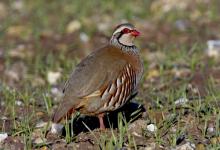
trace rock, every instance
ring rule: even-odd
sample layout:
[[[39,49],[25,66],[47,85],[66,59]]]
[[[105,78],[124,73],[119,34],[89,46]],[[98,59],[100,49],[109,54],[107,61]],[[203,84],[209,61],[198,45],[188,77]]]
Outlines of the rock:
[[[83,42],[88,42],[89,38],[87,34],[83,32],[81,33],[80,34],[80,40]]]
[[[186,104],[189,100],[186,98],[183,97],[178,99],[174,102],[176,105],[182,105]]]
[[[24,103],[20,100],[16,100],[15,103],[17,106],[22,106],[23,104]]]
[[[147,130],[151,132],[156,132],[157,130],[157,126],[154,124],[151,124],[147,125]]]
[[[6,133],[0,133],[0,143],[4,141],[8,136],[8,134]]]
[[[51,84],[53,85],[57,83],[57,80],[61,77],[61,73],[59,72],[49,71],[47,75],[47,81]]]
[[[207,130],[209,133],[214,133],[215,132],[215,128],[212,126],[213,127],[208,127]]]
[[[54,88],[51,88],[51,94],[55,96],[58,100],[59,99],[63,96],[63,92],[56,87],[52,87]]]
[[[72,21],[67,25],[66,32],[68,33],[72,33],[80,29],[81,28],[81,24],[78,20],[74,20]]]
[[[62,130],[64,126],[61,124],[52,123],[51,129],[51,133],[56,134],[61,134]]]
[[[210,57],[219,58],[220,54],[220,40],[211,40],[207,41],[208,50],[207,48],[206,50],[206,54]]]

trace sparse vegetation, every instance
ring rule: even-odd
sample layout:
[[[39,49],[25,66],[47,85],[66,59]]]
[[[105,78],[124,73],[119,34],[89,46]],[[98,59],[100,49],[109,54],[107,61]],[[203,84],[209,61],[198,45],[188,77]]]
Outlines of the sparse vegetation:
[[[220,114],[220,81],[220,54],[216,53],[209,58],[204,50],[208,48],[206,44],[207,40],[216,40],[220,38],[219,17],[220,4],[218,0],[201,0],[189,1],[166,0],[108,1],[79,1],[67,0],[63,1],[27,0],[2,0],[0,4],[0,134],[7,133],[9,137],[0,143],[0,149],[135,149],[143,149],[147,147],[154,149],[177,149],[184,146],[193,149],[220,149],[220,132],[219,128]],[[71,121],[66,121],[64,134],[60,137],[45,137],[49,127],[50,115],[59,102],[62,95],[62,88],[71,71],[79,61],[93,50],[100,47],[108,42],[108,38],[116,25],[124,21],[133,23],[141,32],[141,37],[135,41],[141,50],[141,55],[144,61],[145,71],[139,90],[139,94],[134,101],[144,107],[145,111],[138,105],[134,103],[126,105],[121,111],[107,115],[105,120],[109,127],[105,132],[98,131],[98,119],[90,117],[73,117]]]

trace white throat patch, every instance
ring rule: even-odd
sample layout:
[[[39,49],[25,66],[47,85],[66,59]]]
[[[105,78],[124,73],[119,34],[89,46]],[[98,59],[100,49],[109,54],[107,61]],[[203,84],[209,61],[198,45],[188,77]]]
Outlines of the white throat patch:
[[[124,34],[119,38],[119,42],[124,45],[129,46],[133,46],[134,45],[133,42],[135,37],[128,33],[129,34]]]

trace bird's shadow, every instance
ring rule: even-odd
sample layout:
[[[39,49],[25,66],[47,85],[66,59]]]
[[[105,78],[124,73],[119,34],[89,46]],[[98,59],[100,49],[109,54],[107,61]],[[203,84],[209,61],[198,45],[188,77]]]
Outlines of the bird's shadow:
[[[134,102],[129,102],[131,103],[128,103],[121,108],[116,111],[110,113],[104,116],[104,122],[106,126],[106,128],[117,128],[118,126],[118,118],[120,112],[124,118],[125,118],[126,122],[132,122],[142,116],[140,115],[145,111],[144,106]],[[99,121],[97,117],[85,116],[81,116],[69,123],[69,127],[72,132],[74,135],[75,136],[82,132],[88,132],[89,130],[93,130],[97,128],[99,128]],[[65,128],[62,135],[66,136]]]

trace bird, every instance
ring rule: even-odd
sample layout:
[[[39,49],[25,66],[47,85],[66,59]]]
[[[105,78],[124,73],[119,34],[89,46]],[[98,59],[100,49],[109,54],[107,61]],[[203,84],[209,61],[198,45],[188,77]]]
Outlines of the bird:
[[[124,23],[117,26],[114,31],[108,43],[104,46],[94,51],[81,61],[75,68],[66,82],[64,86],[63,92],[63,96],[60,104],[54,112],[52,116],[52,123],[58,123],[65,118],[70,118],[71,114],[78,112],[85,115],[98,117],[101,130],[106,130],[103,118],[106,114],[116,110],[120,108],[129,101],[133,96],[137,94],[137,89],[143,74],[143,63],[140,56],[140,50],[136,47],[133,40],[141,34],[132,24],[128,23]]]

